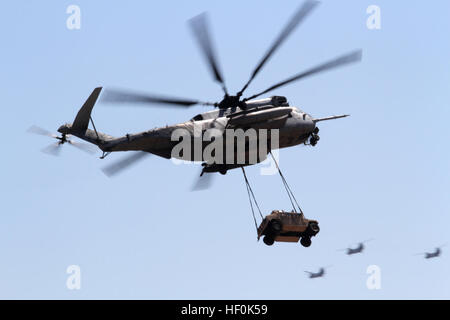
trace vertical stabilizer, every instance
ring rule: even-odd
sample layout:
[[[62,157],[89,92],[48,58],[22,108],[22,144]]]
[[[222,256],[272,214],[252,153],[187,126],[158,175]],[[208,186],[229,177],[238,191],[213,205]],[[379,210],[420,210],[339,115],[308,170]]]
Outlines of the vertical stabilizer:
[[[91,94],[85,102],[79,111],[72,125],[72,130],[81,133],[85,133],[88,127],[89,122],[91,113],[94,106],[102,89],[102,87],[96,87]]]

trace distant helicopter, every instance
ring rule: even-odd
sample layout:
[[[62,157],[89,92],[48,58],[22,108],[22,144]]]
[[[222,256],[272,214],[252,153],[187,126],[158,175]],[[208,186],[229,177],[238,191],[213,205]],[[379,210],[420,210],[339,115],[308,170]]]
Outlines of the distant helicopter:
[[[220,101],[212,102],[204,102],[194,99],[184,99],[143,94],[120,90],[106,89],[100,99],[108,103],[125,104],[165,104],[184,108],[199,105],[215,107],[216,109],[199,114],[187,121],[181,123],[116,137],[98,131],[90,114],[103,88],[95,88],[78,113],[74,121],[60,126],[58,130],[61,136],[53,135],[44,129],[35,126],[29,131],[58,139],[57,143],[48,148],[51,154],[56,154],[63,144],[68,143],[88,151],[86,146],[74,143],[66,137],[73,135],[98,147],[103,153],[101,160],[111,153],[130,151],[130,155],[105,167],[103,171],[110,177],[129,167],[147,155],[152,154],[168,159],[175,158],[194,162],[203,161],[201,174],[217,172],[224,174],[229,170],[255,164],[247,159],[251,149],[247,146],[244,152],[245,162],[232,161],[225,163],[220,161],[209,163],[202,154],[212,144],[211,140],[199,139],[194,132],[198,127],[202,137],[210,129],[220,132],[217,137],[224,135],[228,128],[237,131],[247,129],[261,130],[279,130],[279,142],[278,149],[290,147],[302,144],[315,146],[319,140],[317,122],[348,117],[346,114],[316,118],[296,107],[290,105],[285,96],[275,96],[258,99],[257,98],[271,91],[308,77],[360,61],[362,56],[362,50],[352,51],[283,80],[260,92],[249,96],[244,96],[244,92],[263,67],[297,26],[306,18],[319,3],[319,1],[307,0],[295,13],[261,59],[253,70],[249,79],[238,93],[233,94],[228,91],[216,57],[209,30],[208,21],[204,13],[190,20],[191,28],[215,81],[221,85],[224,95]],[[172,151],[179,141],[173,141],[172,136],[179,128],[189,133],[190,141],[194,147],[199,143],[201,151],[198,158],[190,152],[177,153]],[[224,159],[233,157],[234,149],[223,154]],[[255,163],[263,162],[268,155],[260,155]],[[194,77],[187,81],[195,81]],[[91,123],[93,130],[88,128]],[[243,49],[237,47],[237,52]]]
[[[349,247],[344,249],[340,249],[340,251],[341,251],[345,250],[347,255],[351,255],[359,253],[362,253],[364,249],[365,248],[364,243],[366,243],[373,240],[374,239],[369,239],[358,243],[357,247],[353,248]]]
[[[442,252],[441,248],[446,246],[446,244],[436,247],[434,252],[426,252],[415,254],[418,255],[424,255],[425,260],[426,259],[429,259],[439,257],[442,253]]]
[[[321,267],[318,272],[314,273],[316,272],[305,271],[309,276],[309,278],[317,278],[324,277],[325,273],[325,270],[332,266],[328,266],[326,267]]]

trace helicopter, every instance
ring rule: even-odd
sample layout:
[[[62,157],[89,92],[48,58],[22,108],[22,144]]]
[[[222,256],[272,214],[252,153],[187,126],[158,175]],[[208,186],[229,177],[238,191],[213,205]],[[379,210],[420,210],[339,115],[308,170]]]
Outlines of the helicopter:
[[[290,105],[286,97],[277,96],[255,99],[273,90],[302,79],[339,67],[361,61],[362,50],[353,51],[316,66],[277,83],[260,92],[244,98],[244,93],[258,73],[290,34],[313,10],[320,2],[307,0],[300,6],[253,70],[249,79],[239,92],[233,95],[228,90],[219,67],[209,30],[209,24],[206,12],[189,20],[189,25],[205,59],[214,80],[219,83],[224,93],[223,98],[218,102],[212,102],[132,92],[126,90],[95,88],[77,114],[74,122],[61,125],[58,130],[61,136],[55,136],[45,130],[35,126],[30,132],[46,135],[59,140],[52,148],[56,150],[67,142],[73,145],[68,138],[71,134],[96,146],[103,152],[101,159],[114,152],[134,151],[132,154],[103,168],[104,173],[109,176],[113,176],[148,155],[153,154],[168,159],[175,158],[191,161],[203,161],[201,174],[217,172],[225,175],[228,170],[262,162],[267,158],[268,151],[258,157],[253,163],[248,160],[250,151],[247,142],[244,162],[223,163],[206,161],[201,152],[200,158],[188,152],[174,153],[173,150],[179,141],[173,141],[172,136],[177,129],[183,129],[190,134],[191,143],[195,146],[198,140],[195,135],[196,128],[200,128],[202,134],[211,128],[224,135],[227,130],[251,129],[272,131],[279,130],[277,149],[303,144],[315,146],[319,140],[317,123],[324,121],[347,117],[347,114],[316,118],[296,107]],[[113,104],[160,104],[185,108],[197,105],[209,106],[215,109],[199,114],[185,122],[118,137],[114,137],[98,131],[90,114],[101,93],[101,102]],[[202,152],[213,142],[201,140],[200,143]],[[93,130],[87,127],[92,124]]]
[[[318,272],[314,272],[306,271],[304,272],[307,273],[309,278],[313,279],[314,278],[320,278],[325,276],[325,270],[332,266],[329,266],[325,267],[321,267]]]
[[[441,248],[446,246],[446,244],[436,247],[434,251],[432,252],[426,252],[415,254],[418,255],[424,255],[424,256],[425,259],[429,259],[439,257],[442,253],[442,252]]]
[[[359,253],[362,253],[365,248],[364,244],[368,242],[373,240],[374,239],[370,239],[363,241],[359,242],[357,246],[354,248],[349,247],[344,249],[340,249],[340,251],[341,251],[345,250],[347,255],[351,255]]]

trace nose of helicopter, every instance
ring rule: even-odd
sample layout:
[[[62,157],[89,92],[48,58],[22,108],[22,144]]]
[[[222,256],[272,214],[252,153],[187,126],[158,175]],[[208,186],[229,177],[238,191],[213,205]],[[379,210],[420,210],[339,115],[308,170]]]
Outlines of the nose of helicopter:
[[[316,123],[313,120],[312,116],[308,114],[305,113],[302,117],[302,123],[301,125],[304,129],[304,133],[310,133],[314,131],[316,127]]]

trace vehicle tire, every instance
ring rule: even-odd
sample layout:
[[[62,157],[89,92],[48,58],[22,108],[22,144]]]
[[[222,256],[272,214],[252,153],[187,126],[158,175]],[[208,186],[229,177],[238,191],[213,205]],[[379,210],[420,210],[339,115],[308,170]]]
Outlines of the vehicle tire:
[[[300,242],[302,246],[307,247],[309,247],[311,244],[311,239],[308,237],[302,237]]]
[[[271,223],[271,228],[274,233],[279,233],[281,230],[281,223],[277,220],[272,220]]]
[[[311,236],[313,236],[317,234],[320,230],[319,225],[315,222],[310,222],[308,226],[308,234]]]
[[[225,175],[227,173],[227,169],[222,169],[218,172],[220,172],[220,174]]]
[[[319,132],[319,128],[317,127],[315,127],[313,131],[314,134],[318,134]]]
[[[270,246],[274,244],[274,238],[270,236],[266,236],[268,235],[264,236],[263,241],[266,245]]]

